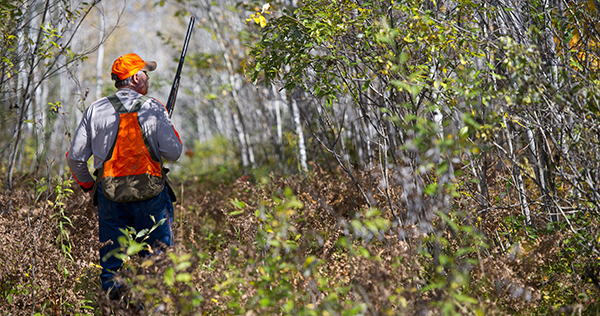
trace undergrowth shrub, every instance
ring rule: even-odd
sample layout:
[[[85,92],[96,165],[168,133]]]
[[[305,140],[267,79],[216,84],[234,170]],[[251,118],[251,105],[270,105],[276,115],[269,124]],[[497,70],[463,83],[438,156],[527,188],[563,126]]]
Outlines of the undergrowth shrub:
[[[437,213],[430,232],[399,223],[383,203],[369,208],[351,178],[316,170],[314,174],[303,177],[280,177],[272,174],[257,183],[243,177],[214,186],[200,182],[183,182],[183,197],[176,206],[175,245],[167,249],[152,249],[152,256],[137,256],[141,252],[151,250],[144,243],[145,232],[128,231],[120,240],[126,265],[118,275],[129,290],[124,301],[111,301],[99,288],[99,267],[96,211],[85,194],[55,189],[65,181],[52,181],[47,190],[37,191],[45,185],[25,186],[10,196],[0,195],[4,206],[12,202],[11,217],[7,208],[0,217],[0,313],[17,315],[25,311],[48,315],[62,314],[169,315],[389,315],[428,314],[525,315],[578,313],[594,315],[598,312],[597,262],[594,250],[599,237],[596,217],[583,214],[569,216],[570,224],[526,226],[518,210],[495,209],[480,218],[463,186],[456,197],[451,210]],[[59,236],[68,236],[71,248],[61,247]],[[39,226],[36,253],[31,237]],[[48,192],[48,202],[36,198],[41,191]],[[72,259],[63,252],[69,248]]]
[[[70,180],[56,176],[52,178],[24,179],[11,195],[2,194],[1,198],[4,206],[0,213],[0,315],[21,315],[25,313],[35,315],[55,315],[59,314],[82,315],[94,315],[99,269],[92,249],[97,248],[97,229],[94,221],[88,219],[94,215],[83,196],[73,194]]]
[[[200,219],[190,226],[184,227],[186,237],[181,244],[159,255],[127,261],[128,267],[121,275],[132,292],[132,298],[144,302],[147,310],[169,314],[254,315],[331,315],[404,314],[416,309],[449,315],[469,312],[485,313],[485,304],[480,303],[472,283],[473,267],[479,264],[480,249],[486,247],[483,236],[471,226],[457,223],[458,213],[448,216],[441,214],[439,234],[425,234],[408,238],[402,236],[390,213],[375,208],[341,209],[358,204],[339,201],[330,203],[342,197],[335,192],[320,191],[310,183],[300,183],[271,176],[270,180],[257,185],[238,178],[233,187],[222,188],[219,209],[230,227],[223,231],[225,241],[215,237],[216,231],[203,231],[199,224],[204,223],[202,210],[198,210]],[[122,238],[126,259],[139,248],[131,239]],[[347,183],[341,186],[341,192],[348,193],[342,200],[361,198]],[[326,210],[337,203],[341,208]],[[318,185],[330,185],[325,181]]]

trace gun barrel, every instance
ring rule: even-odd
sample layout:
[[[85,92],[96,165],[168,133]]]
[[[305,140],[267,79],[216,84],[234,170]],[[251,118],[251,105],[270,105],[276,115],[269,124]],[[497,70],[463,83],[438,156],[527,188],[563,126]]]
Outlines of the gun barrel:
[[[184,43],[177,70],[169,96],[166,107],[170,118],[174,109],[175,101],[177,94],[180,80],[181,72],[185,58],[193,27],[195,21],[195,17],[191,16],[187,31],[186,37]]]

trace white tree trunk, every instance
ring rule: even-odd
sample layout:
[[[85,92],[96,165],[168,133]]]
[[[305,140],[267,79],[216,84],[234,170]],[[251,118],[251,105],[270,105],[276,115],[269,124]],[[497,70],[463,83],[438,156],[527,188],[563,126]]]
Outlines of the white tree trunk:
[[[104,45],[105,23],[105,18],[103,14],[101,14],[100,21],[99,39],[98,56],[96,66],[96,91],[95,100],[102,98],[103,75],[104,71],[103,67],[104,53]]]
[[[211,26],[223,55],[226,66],[228,70],[228,77],[232,95],[235,110],[232,112],[234,125],[240,142],[242,160],[244,167],[254,167],[255,163],[253,151],[248,138],[243,119],[240,107],[242,105],[238,95],[235,73],[228,50],[225,45],[225,41],[222,35],[216,18],[211,10],[211,5],[209,2],[205,7]]]
[[[511,162],[513,166],[512,176],[516,187],[521,207],[522,213],[526,218],[526,224],[531,223],[531,218],[528,199],[527,201],[526,191],[523,184],[523,180],[520,168],[518,164],[514,150],[513,145],[512,135],[507,123],[506,116],[503,116],[503,122],[505,126],[505,130],[507,142],[509,150],[509,155]]]
[[[303,134],[303,129],[301,123],[300,116],[300,112],[298,107],[297,102],[293,97],[291,101],[292,114],[296,132],[298,136],[299,163],[303,172],[307,172],[308,171],[306,150],[304,137]]]
[[[281,108],[281,104],[283,101],[285,95],[285,91],[283,89],[280,93],[275,86],[276,85],[272,85],[272,91],[275,98],[273,104],[276,120],[276,126],[277,140],[276,138],[277,145],[280,150],[282,157],[283,160],[283,134],[282,129]]]
[[[234,127],[237,133],[239,144],[240,142],[240,149],[241,153],[242,163],[245,168],[250,166],[250,160],[248,154],[248,149],[246,145],[246,140],[242,125],[240,121],[240,119],[236,111],[232,111],[232,117],[234,125]]]
[[[19,66],[19,70],[15,84],[16,93],[15,104],[18,105],[17,110],[17,121],[15,125],[12,141],[9,152],[6,187],[7,189],[12,190],[12,175],[18,162],[17,158],[20,152],[20,146],[23,130],[23,124],[26,119],[31,98],[29,91],[31,87],[33,72],[35,65],[36,51],[39,38],[33,30],[33,28],[29,28],[30,34],[26,35],[25,31],[29,26],[34,25],[32,21],[36,15],[35,8],[35,0],[25,4],[25,15],[29,15],[29,17],[24,18],[20,26],[20,30],[18,46],[19,56],[28,57],[21,60]],[[30,45],[30,41],[37,44],[34,48]],[[42,14],[45,18],[45,9]],[[28,53],[28,51],[33,50],[33,53]]]

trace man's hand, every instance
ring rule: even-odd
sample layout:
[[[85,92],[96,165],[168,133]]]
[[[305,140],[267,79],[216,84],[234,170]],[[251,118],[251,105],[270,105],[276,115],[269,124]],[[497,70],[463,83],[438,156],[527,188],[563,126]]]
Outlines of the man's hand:
[[[82,185],[80,185],[81,188],[84,192],[89,194],[90,198],[93,202],[94,190],[95,192],[94,187],[95,183],[93,183],[92,186],[88,187],[87,188]]]

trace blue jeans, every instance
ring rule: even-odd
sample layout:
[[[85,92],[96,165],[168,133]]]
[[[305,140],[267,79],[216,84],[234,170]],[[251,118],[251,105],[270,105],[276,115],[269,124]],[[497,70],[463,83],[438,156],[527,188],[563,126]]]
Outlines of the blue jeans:
[[[125,229],[131,226],[137,232],[147,228],[149,229],[155,224],[149,215],[153,215],[156,222],[164,218],[166,221],[152,232],[145,242],[149,244],[154,249],[163,245],[170,246],[173,244],[173,234],[172,230],[173,214],[173,205],[167,191],[167,187],[158,195],[150,199],[142,201],[121,203],[112,201],[106,198],[103,193],[102,186],[100,182],[97,189],[98,201],[99,229],[99,240],[102,243],[112,240],[112,244],[104,246],[100,250],[100,263],[102,267],[102,272],[100,276],[103,289],[108,289],[116,285],[113,277],[122,265],[122,261],[113,256],[108,257],[104,262],[104,257],[111,251],[120,247],[118,237],[124,234],[119,229]]]

